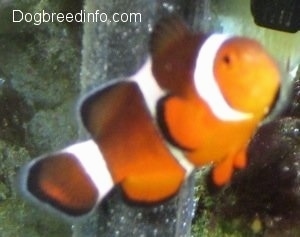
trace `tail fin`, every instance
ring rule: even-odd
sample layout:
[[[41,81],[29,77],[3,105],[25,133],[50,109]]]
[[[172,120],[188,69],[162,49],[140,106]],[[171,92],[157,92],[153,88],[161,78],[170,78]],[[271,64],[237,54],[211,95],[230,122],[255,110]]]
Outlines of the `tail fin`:
[[[114,186],[112,179],[102,155],[96,143],[91,140],[73,145],[59,152],[38,158],[34,160],[22,168],[19,177],[19,183],[22,194],[30,200],[37,204],[45,207],[68,218],[82,217],[90,213]]]

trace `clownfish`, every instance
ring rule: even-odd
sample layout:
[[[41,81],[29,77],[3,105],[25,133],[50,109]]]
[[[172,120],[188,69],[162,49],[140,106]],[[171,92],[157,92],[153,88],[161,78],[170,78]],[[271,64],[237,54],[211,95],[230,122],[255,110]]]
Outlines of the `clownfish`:
[[[246,155],[247,146],[251,137],[272,106],[280,87],[280,72],[275,62],[257,41],[243,37],[238,37],[222,34],[205,34],[191,32],[184,23],[174,17],[158,24],[154,30],[150,44],[150,55],[143,66],[132,76],[124,80],[115,80],[93,91],[82,100],[79,107],[79,115],[84,126],[91,136],[90,140],[75,144],[57,152],[36,158],[22,168],[19,175],[19,182],[22,193],[32,201],[45,206],[68,217],[80,217],[90,213],[116,185],[119,185],[128,199],[135,202],[151,204],[163,201],[175,195],[188,176],[198,167],[208,164],[213,164],[212,179],[215,184],[220,186],[228,183],[235,168],[244,168],[247,162]]]

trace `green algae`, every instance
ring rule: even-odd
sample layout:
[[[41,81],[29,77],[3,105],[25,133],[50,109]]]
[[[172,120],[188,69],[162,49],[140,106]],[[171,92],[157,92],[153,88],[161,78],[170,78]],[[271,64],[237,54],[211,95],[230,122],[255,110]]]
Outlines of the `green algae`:
[[[4,202],[0,204],[0,237],[37,237],[41,236],[48,237],[64,237],[71,236],[71,232],[68,225],[64,225],[58,220],[50,216],[46,216],[36,210],[22,201],[14,198],[9,198]]]
[[[192,228],[192,237],[218,237],[222,236],[229,237],[245,237],[256,236],[251,227],[252,220],[245,216],[236,214],[232,211],[235,210],[235,196],[230,193],[226,192],[226,189],[217,189],[215,190],[210,188],[208,183],[210,168],[212,167],[203,167],[197,174],[197,183],[195,187],[195,198],[197,201],[197,207]]]
[[[6,5],[0,5],[0,70],[1,74],[0,97],[0,237],[26,237],[49,236],[66,237],[71,235],[71,226],[60,219],[47,214],[35,207],[25,203],[16,192],[16,175],[20,167],[34,157],[53,150],[58,149],[75,140],[77,136],[76,117],[76,107],[79,89],[79,83],[81,39],[81,24],[44,24],[37,26],[28,23],[24,24],[12,23],[11,16],[12,9],[20,9],[33,12],[45,9],[55,12],[63,10],[72,11],[77,7],[81,8],[82,1],[68,5],[69,1],[56,2],[28,0],[26,1],[7,1]]]
[[[34,147],[38,151],[47,151],[52,152],[57,149],[61,149],[77,140],[77,126],[76,113],[77,115],[76,106],[76,100],[72,99],[65,102],[59,106],[53,109],[45,110],[40,110],[34,114],[31,120],[27,123],[26,134],[26,142],[29,147]],[[34,155],[39,155],[36,151]]]

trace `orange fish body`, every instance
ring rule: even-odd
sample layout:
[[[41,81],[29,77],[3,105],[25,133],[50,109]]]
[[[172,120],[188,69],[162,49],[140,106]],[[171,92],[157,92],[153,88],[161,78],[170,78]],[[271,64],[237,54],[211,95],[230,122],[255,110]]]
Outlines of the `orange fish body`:
[[[144,101],[143,96],[138,86],[132,82],[124,82],[115,84],[91,96],[83,103],[81,112],[83,118],[88,119],[83,121],[99,146],[104,156],[112,176],[115,183],[120,183],[128,197],[133,200],[145,202],[150,202],[162,200],[179,190],[181,184],[185,177],[185,170],[178,163],[166,146],[162,136],[156,127]],[[109,119],[106,113],[96,116],[94,111],[98,112],[99,108],[109,114],[116,113]],[[105,123],[99,123],[99,118],[104,118]]]
[[[206,164],[214,163],[213,180],[216,185],[223,185],[229,181],[234,168],[243,168],[246,164],[246,151],[249,140],[270,108],[280,85],[279,71],[271,58],[257,42],[243,37],[232,37],[220,34],[206,35],[192,33],[178,20],[171,19],[160,24],[155,29],[150,46],[151,56],[136,74],[125,80],[113,82],[96,90],[83,99],[80,108],[80,116],[85,127],[92,136],[92,140],[76,144],[56,153],[35,159],[22,169],[20,185],[24,194],[35,202],[41,204],[47,204],[51,209],[72,217],[83,216],[91,212],[115,185],[120,185],[127,197],[133,201],[148,203],[159,202],[176,194],[187,176],[196,168]],[[70,166],[70,172],[61,170]],[[88,194],[83,195],[83,189]]]
[[[172,97],[166,100],[162,110],[166,128],[175,143],[186,150],[186,156],[196,167],[210,163],[215,163],[213,177],[215,184],[222,185],[229,181],[234,167],[243,168],[246,164],[246,151],[249,140],[255,131],[259,123],[267,113],[273,101],[280,84],[280,74],[273,60],[256,41],[241,37],[227,38],[223,36],[212,36],[216,39],[207,38],[203,35],[190,33],[184,26],[175,22],[178,34],[174,36],[174,42],[160,47],[159,42],[155,41],[153,56],[153,74],[160,85],[170,91]],[[232,108],[241,112],[246,116],[234,115],[232,119],[223,118],[215,114],[199,92],[195,80],[203,80],[210,75],[217,83],[224,98]],[[178,45],[182,45],[186,50],[178,50]],[[171,37],[165,34],[161,38]],[[211,95],[211,100],[216,99]],[[217,44],[220,48],[214,48]],[[162,29],[168,27],[163,25]],[[197,67],[199,73],[195,72]],[[213,42],[204,42],[209,40]],[[203,50],[204,46],[208,48]]]

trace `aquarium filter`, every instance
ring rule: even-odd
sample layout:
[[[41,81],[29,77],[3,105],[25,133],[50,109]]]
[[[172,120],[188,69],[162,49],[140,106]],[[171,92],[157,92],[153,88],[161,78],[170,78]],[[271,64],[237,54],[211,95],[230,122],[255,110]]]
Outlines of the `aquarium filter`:
[[[298,0],[251,0],[251,10],[254,20],[257,25],[277,30],[293,33],[297,32],[300,28],[300,1]]]

